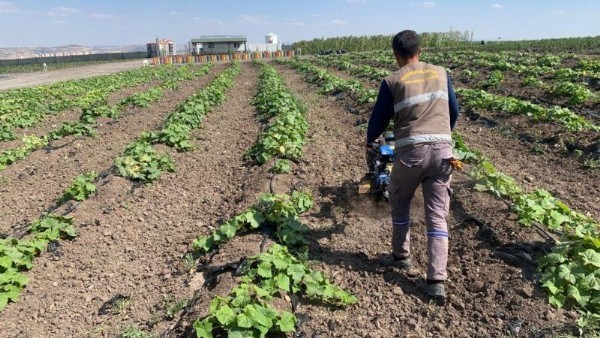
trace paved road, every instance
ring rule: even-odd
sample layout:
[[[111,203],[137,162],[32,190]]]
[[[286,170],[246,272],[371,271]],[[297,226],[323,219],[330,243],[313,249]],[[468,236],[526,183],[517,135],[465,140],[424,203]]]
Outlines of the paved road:
[[[142,67],[142,60],[130,61],[108,63],[63,69],[44,72],[13,74],[4,74],[0,76],[0,91],[9,89],[26,87],[62,81],[82,78],[100,75],[105,75],[114,73],[125,70]]]

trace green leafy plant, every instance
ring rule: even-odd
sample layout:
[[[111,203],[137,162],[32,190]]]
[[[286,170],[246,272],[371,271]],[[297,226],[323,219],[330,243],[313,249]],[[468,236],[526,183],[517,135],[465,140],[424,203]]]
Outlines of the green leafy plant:
[[[598,314],[600,310],[600,238],[598,223],[591,226],[579,226],[572,230],[567,231],[562,237],[560,243],[554,247],[551,253],[540,259],[538,268],[542,273],[542,287],[548,291],[550,303],[559,308],[570,302],[585,311]]]
[[[460,98],[462,104],[467,107],[474,108],[479,108],[503,111],[516,114],[523,114],[529,116],[535,120],[543,121],[556,122],[560,124],[567,130],[573,132],[583,130],[600,131],[600,127],[594,124],[588,120],[566,108],[556,107],[548,108],[515,98],[491,94],[481,90],[474,90],[461,88],[457,88],[456,91]]]
[[[120,107],[116,105],[101,104],[99,105],[91,105],[83,108],[80,117],[80,121],[87,124],[91,124],[95,122],[97,118],[101,117],[116,118],[120,115]]]
[[[367,89],[359,82],[355,80],[346,80],[336,77],[327,70],[314,66],[310,62],[305,60],[294,59],[290,61],[277,60],[279,62],[288,64],[305,76],[310,83],[319,84],[320,86],[319,92],[322,94],[330,94],[340,92],[348,92],[356,96],[360,103],[374,103],[377,97],[377,91],[371,89]]]
[[[28,156],[32,152],[38,149],[46,147],[48,143],[48,139],[45,137],[40,138],[35,136],[25,136],[23,139],[24,146],[19,147],[5,150],[0,153],[0,170],[3,170],[9,165]]]
[[[273,164],[273,165],[270,170],[271,172],[281,174],[287,174],[291,173],[291,163],[289,160],[283,159],[277,159]]]
[[[29,280],[23,272],[33,267],[33,259],[45,249],[49,242],[62,238],[70,239],[76,237],[72,218],[53,215],[47,215],[33,222],[27,232],[32,235],[30,239],[20,239],[12,238],[0,239],[0,312],[8,303],[17,301],[19,295]]]
[[[192,141],[190,141],[191,133],[200,126],[201,122],[204,117],[213,107],[222,103],[226,97],[224,92],[233,86],[233,79],[240,71],[240,67],[239,63],[233,62],[228,69],[220,74],[205,88],[189,97],[170,114],[167,118],[164,127],[159,131],[143,134],[142,139],[150,143],[160,143],[177,149],[181,151],[187,151],[193,149]]]
[[[193,325],[198,338],[210,338],[227,334],[230,337],[264,337],[269,333],[273,334],[290,332],[294,332],[297,319],[293,314],[286,311],[278,312],[270,303],[271,298],[266,291],[255,285],[242,283],[227,296],[214,298],[210,305],[209,314],[205,318],[196,320]]]
[[[16,137],[14,130],[11,126],[7,125],[0,125],[0,142],[5,141],[14,140]]]
[[[88,125],[81,123],[65,122],[57,129],[51,132],[47,136],[49,140],[57,140],[64,137],[73,135],[74,136],[84,136],[91,137],[96,135],[96,131]]]
[[[512,202],[511,210],[517,213],[520,224],[527,226],[541,224],[553,230],[563,232],[562,237],[558,244],[553,248],[551,253],[538,260],[538,268],[542,275],[542,287],[549,293],[549,301],[553,306],[561,307],[568,303],[576,307],[584,313],[598,313],[600,306],[600,224],[585,215],[576,212],[544,190],[539,189],[525,194],[512,178],[499,172],[481,156],[480,161],[469,173],[478,180],[476,189],[488,191],[494,195]],[[472,152],[463,142],[457,143],[463,152]]]
[[[308,124],[305,115],[305,109],[298,100],[287,90],[283,81],[273,67],[263,63],[260,76],[259,90],[253,101],[260,118],[266,120],[271,119],[270,123],[259,137],[258,141],[246,152],[257,163],[262,164],[274,157],[278,158],[297,159],[302,156],[302,148],[305,142],[305,135],[308,128]]]
[[[81,201],[86,200],[88,197],[96,192],[96,185],[92,182],[94,182],[97,176],[97,172],[92,172],[87,174],[82,174],[77,177],[73,183],[64,193],[60,199],[59,197],[59,203],[65,202],[70,200]]]
[[[569,103],[575,105],[581,104],[585,102],[593,96],[593,93],[587,88],[583,85],[577,84],[567,81],[562,81],[557,84],[552,88],[551,92],[556,95],[561,96],[569,97]]]
[[[270,305],[272,299],[283,292],[296,295],[340,307],[347,307],[357,302],[356,297],[333,284],[321,273],[312,269],[291,254],[285,246],[274,244],[268,251],[249,258],[243,269],[244,276],[239,286],[232,291],[228,297],[216,297],[211,303],[208,316],[195,322],[194,327],[196,331],[197,337],[211,337],[222,334],[257,337],[264,337],[268,334],[294,332],[297,319],[292,313],[285,311],[279,312]]]
[[[163,96],[164,92],[161,88],[152,88],[143,92],[135,94],[121,100],[118,104],[120,106],[125,106],[130,105],[134,107],[140,107],[145,108],[150,106],[152,102],[159,100]]]
[[[464,69],[461,74],[464,77],[470,80],[472,80],[478,77],[480,72],[475,69]]]
[[[200,236],[194,241],[193,246],[196,255],[204,254],[212,250],[217,246],[229,240],[241,231],[246,231],[259,228],[262,225],[274,227],[280,241],[288,245],[296,245],[306,243],[303,234],[307,228],[298,220],[298,216],[311,208],[313,203],[312,197],[306,193],[295,191],[290,195],[280,194],[262,194],[258,204],[241,213],[230,220],[220,225],[218,229],[209,236]]]
[[[290,253],[287,247],[275,243],[266,253],[262,253],[248,259],[249,268],[245,272],[248,281],[254,283],[272,296],[281,290],[293,294],[300,294],[310,299],[316,300],[336,306],[340,306],[344,307],[356,303],[356,298],[340,288],[334,285],[320,272],[311,269],[304,263]]]
[[[122,330],[121,334],[121,338],[151,338],[155,337],[154,335],[147,333],[143,331],[137,327],[132,325],[129,325]]]
[[[121,176],[135,181],[150,182],[156,180],[164,171],[173,172],[175,169],[175,164],[171,158],[167,155],[161,155],[156,152],[149,143],[139,140],[128,145],[125,150],[122,156],[117,157],[115,164]]]
[[[482,82],[482,87],[485,88],[497,88],[504,79],[504,76],[501,70],[495,70],[491,72],[486,80]]]
[[[540,88],[544,86],[544,84],[542,80],[535,76],[527,76],[522,80],[522,84],[525,86],[530,87],[535,87]]]

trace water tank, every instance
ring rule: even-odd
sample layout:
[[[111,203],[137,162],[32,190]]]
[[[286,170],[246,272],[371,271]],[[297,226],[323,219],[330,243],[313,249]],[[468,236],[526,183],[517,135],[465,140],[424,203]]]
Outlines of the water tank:
[[[268,44],[276,44],[278,43],[278,39],[277,35],[273,33],[270,33],[265,36],[265,42]]]

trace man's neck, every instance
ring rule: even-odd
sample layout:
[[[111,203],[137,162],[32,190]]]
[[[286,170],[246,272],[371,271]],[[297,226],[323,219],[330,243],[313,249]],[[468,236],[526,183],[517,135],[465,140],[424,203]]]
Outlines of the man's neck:
[[[418,55],[415,55],[415,56],[405,59],[400,58],[398,61],[399,66],[402,67],[409,64],[414,64],[419,63],[419,59]]]

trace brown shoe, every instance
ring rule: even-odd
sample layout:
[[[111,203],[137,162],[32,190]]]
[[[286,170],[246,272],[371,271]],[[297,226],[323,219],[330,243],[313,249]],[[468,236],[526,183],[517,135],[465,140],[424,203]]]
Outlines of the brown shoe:
[[[417,277],[419,274],[419,270],[415,269],[410,258],[406,257],[407,258],[401,258],[397,257],[393,253],[387,254],[382,256],[379,260],[380,264],[385,267],[393,267],[397,268],[401,270],[409,277]]]

